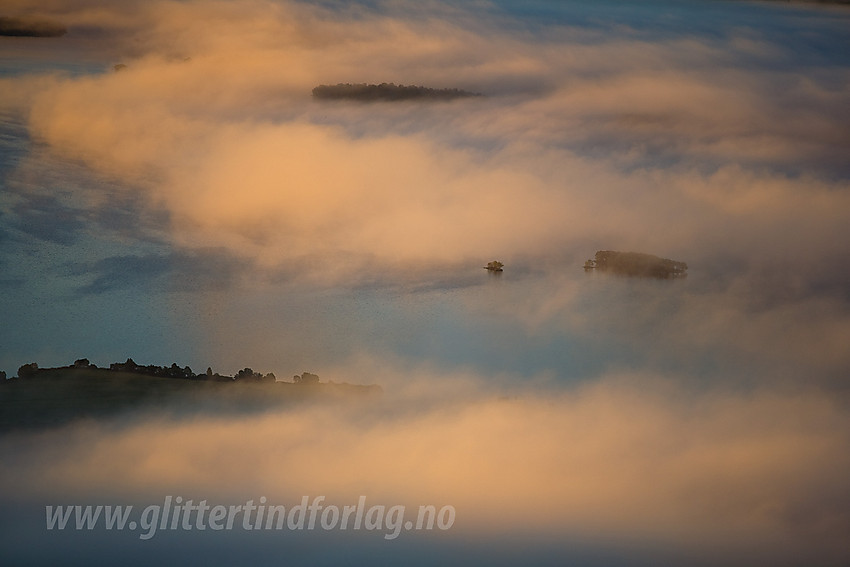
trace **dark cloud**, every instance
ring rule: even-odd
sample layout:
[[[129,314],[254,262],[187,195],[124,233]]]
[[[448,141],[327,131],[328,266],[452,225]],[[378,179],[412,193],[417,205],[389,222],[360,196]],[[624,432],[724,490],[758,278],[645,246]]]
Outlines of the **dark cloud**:
[[[22,288],[26,284],[26,280],[22,278],[0,278],[0,287],[10,289],[17,289]]]
[[[10,167],[11,169],[25,153],[29,144],[29,134],[26,125],[19,117],[0,112],[0,181],[6,178]]]
[[[21,239],[21,233],[39,240],[69,246],[77,244],[83,236],[92,234],[101,239],[108,235],[138,242],[162,242],[156,233],[167,226],[168,215],[155,209],[146,208],[136,199],[119,197],[101,204],[90,204],[80,207],[72,205],[68,196],[61,193],[57,195],[11,191],[15,201],[9,208],[7,225],[16,232],[0,231],[0,242],[9,238]]]
[[[100,240],[119,239],[126,241],[161,243],[171,218],[167,212],[146,202],[145,198],[131,186],[117,183],[112,179],[97,174],[78,162],[66,159],[30,139],[18,116],[0,120],[0,179],[3,183],[3,190],[0,196],[5,203],[7,238],[14,238],[20,241],[25,235],[42,241],[71,246],[78,243],[83,236],[92,235]]]
[[[164,239],[162,235],[169,225],[170,217],[167,211],[146,205],[141,199],[132,194],[126,194],[116,195],[112,200],[94,207],[88,211],[87,217],[97,231],[105,231],[133,241],[138,241],[156,243],[162,243]]]
[[[41,240],[67,245],[72,245],[86,228],[83,212],[63,204],[58,198],[47,195],[27,195],[25,199],[12,207],[12,211],[17,217],[13,225],[18,230]]]
[[[82,294],[98,294],[133,288],[151,288],[162,291],[194,291],[227,289],[243,278],[250,277],[250,266],[222,249],[202,249],[189,252],[174,252],[166,254],[123,255],[104,258],[91,263],[76,263],[67,265],[67,274],[93,277],[92,281],[78,290]]]

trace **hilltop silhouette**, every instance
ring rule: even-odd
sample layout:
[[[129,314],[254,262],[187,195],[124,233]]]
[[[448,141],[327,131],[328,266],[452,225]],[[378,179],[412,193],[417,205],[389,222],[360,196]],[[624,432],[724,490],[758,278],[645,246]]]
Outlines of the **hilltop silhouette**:
[[[274,374],[256,372],[247,367],[231,376],[214,373],[210,367],[205,373],[196,374],[187,366],[181,367],[175,363],[169,366],[139,365],[129,358],[125,362],[112,364],[107,368],[100,368],[82,357],[66,367],[40,368],[37,363],[24,364],[19,368],[17,377],[0,380],[0,433],[18,429],[53,427],[80,419],[103,419],[123,413],[154,412],[176,417],[201,413],[232,414],[268,411],[307,401],[339,401],[368,398],[382,392],[381,386],[328,382],[320,382],[318,375],[307,372],[295,376],[293,381],[277,381]]]

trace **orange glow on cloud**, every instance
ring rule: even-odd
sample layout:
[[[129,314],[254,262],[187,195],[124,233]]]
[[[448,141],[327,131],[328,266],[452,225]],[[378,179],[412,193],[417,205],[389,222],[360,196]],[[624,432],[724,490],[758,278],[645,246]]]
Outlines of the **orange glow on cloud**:
[[[729,166],[709,174],[686,168],[630,170],[630,152],[589,159],[562,147],[561,142],[593,137],[667,147],[695,159],[784,160],[793,155],[805,158],[822,150],[812,142],[846,143],[846,133],[817,114],[806,120],[776,121],[781,108],[765,104],[763,86],[753,77],[737,75],[733,82],[718,82],[712,69],[685,74],[681,69],[723,57],[715,48],[688,41],[585,44],[581,32],[567,30],[561,43],[536,44],[522,37],[489,36],[483,23],[474,24],[458,15],[457,24],[368,14],[352,20],[307,5],[282,3],[143,3],[114,13],[105,7],[63,12],[73,26],[75,18],[113,30],[112,47],[128,68],[123,72],[75,79],[12,79],[31,91],[30,104],[6,94],[6,104],[29,104],[32,131],[58,152],[83,160],[91,167],[129,183],[173,216],[173,242],[186,246],[220,246],[267,267],[309,257],[319,279],[341,280],[332,266],[346,256],[346,267],[452,263],[495,253],[506,259],[571,251],[577,241],[609,242],[671,254],[702,249],[706,237],[730,236],[722,246],[789,223],[806,234],[806,247],[835,247],[830,233],[842,223],[848,200],[845,183],[767,175]],[[319,104],[310,100],[310,89],[318,83],[387,81],[488,90],[489,98],[434,105]],[[809,87],[806,95],[830,106],[841,106],[841,96]],[[62,10],[45,6],[46,16]]]
[[[23,491],[84,494],[93,491],[157,499],[176,490],[192,492],[183,496],[224,500],[263,496],[280,503],[298,502],[303,494],[326,495],[329,502],[347,503],[364,493],[373,502],[414,506],[426,502],[454,505],[466,532],[493,533],[514,528],[522,533],[625,539],[639,537],[662,543],[705,545],[721,541],[733,546],[757,539],[791,551],[810,544],[809,537],[822,538],[825,553],[836,552],[834,536],[848,524],[839,500],[826,504],[832,492],[846,490],[847,412],[825,395],[757,392],[749,396],[719,391],[696,397],[671,383],[648,375],[613,376],[557,396],[498,399],[470,387],[478,378],[460,375],[449,377],[423,376],[442,388],[439,404],[422,406],[421,396],[386,399],[370,405],[341,408],[304,408],[241,418],[206,418],[174,422],[146,420],[116,430],[107,425],[82,425],[46,434],[2,470],[4,485]],[[40,462],[50,453],[52,466],[44,468]],[[25,439],[6,438],[5,444],[26,443]]]
[[[391,16],[353,9],[340,13],[296,2],[122,2],[13,0],[5,9],[57,18],[69,26],[68,40],[113,58],[100,74],[75,77],[59,73],[0,77],[0,111],[26,115],[34,142],[82,164],[168,214],[168,244],[178,250],[214,249],[247,265],[255,288],[282,295],[306,281],[308,289],[375,281],[424,281],[448,266],[475,266],[497,258],[541,277],[503,282],[497,296],[484,286],[455,305],[457,317],[487,313],[532,338],[551,332],[597,340],[622,339],[653,362],[713,351],[761,362],[765,368],[809,368],[815,377],[757,376],[746,387],[723,382],[693,393],[695,379],[653,371],[607,372],[585,385],[500,399],[494,378],[467,371],[444,372],[383,360],[380,346],[328,374],[353,382],[378,382],[388,390],[384,400],[367,407],[301,407],[272,414],[172,420],[149,416],[0,438],[0,480],[11,494],[116,494],[155,499],[184,490],[239,503],[246,496],[293,502],[308,494],[349,501],[364,493],[373,501],[455,505],[463,531],[487,537],[517,529],[553,538],[570,536],[700,547],[760,545],[805,557],[846,558],[850,425],[843,396],[820,388],[849,365],[850,319],[845,298],[849,188],[847,179],[808,167],[850,148],[850,129],[839,119],[850,106],[850,90],[791,80],[780,71],[752,74],[733,65],[734,54],[770,58],[776,48],[735,32],[713,44],[681,39],[651,41],[564,27],[543,38],[505,29],[456,7],[432,6],[445,17],[419,18],[398,7]],[[631,317],[601,301],[593,314],[581,309],[590,292],[558,269],[606,248],[641,250],[689,262],[704,288],[653,294],[623,286]],[[385,81],[483,92],[486,97],[434,104],[320,103],[309,94],[320,83]],[[303,330],[287,321],[278,329],[230,326],[197,325],[239,355],[272,350]],[[231,308],[212,293],[209,311]],[[714,281],[711,266],[736,265]],[[818,295],[823,281],[844,287]],[[74,28],[100,32],[74,39]],[[802,166],[803,174],[785,172],[788,163]]]

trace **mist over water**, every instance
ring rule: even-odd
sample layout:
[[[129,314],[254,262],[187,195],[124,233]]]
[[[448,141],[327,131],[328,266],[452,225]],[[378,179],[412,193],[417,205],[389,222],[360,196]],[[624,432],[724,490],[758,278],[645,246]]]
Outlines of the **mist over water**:
[[[0,437],[1,545],[15,560],[47,564],[74,553],[91,562],[118,554],[127,565],[190,555],[214,563],[291,561],[306,564],[366,563],[611,564],[798,564],[804,558],[826,565],[846,563],[848,439],[847,375],[850,368],[850,223],[850,64],[846,8],[769,3],[680,1],[636,2],[125,2],[13,0],[4,11],[60,22],[68,31],[61,38],[0,38],[0,367],[10,375],[24,362],[57,367],[84,356],[101,366],[124,359],[233,373],[246,366],[284,378],[309,370],[336,382],[381,384],[382,399],[349,406],[315,404],[238,416],[145,412]],[[158,504],[168,494],[232,505],[262,497],[287,505],[318,494],[342,506],[365,494],[374,504],[454,505],[458,522],[446,532],[404,532],[393,542],[369,532],[163,532],[145,543],[134,532],[45,532],[45,504]],[[688,278],[666,280],[623,277],[581,269],[597,250],[640,251],[689,263]],[[455,100],[396,101],[318,100],[310,95],[316,85],[391,83],[484,94]],[[501,275],[482,269],[491,259],[505,262]]]

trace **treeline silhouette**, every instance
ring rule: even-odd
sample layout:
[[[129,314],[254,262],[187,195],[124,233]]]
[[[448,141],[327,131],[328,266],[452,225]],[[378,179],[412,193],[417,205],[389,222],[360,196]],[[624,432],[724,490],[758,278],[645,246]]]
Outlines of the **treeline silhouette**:
[[[179,379],[224,382],[260,382],[272,383],[277,381],[276,376],[271,372],[264,374],[247,367],[239,371],[233,376],[214,373],[209,366],[205,373],[195,374],[189,366],[181,367],[174,363],[170,366],[144,365],[139,365],[131,357],[122,363],[111,363],[108,369],[98,367],[85,358],[75,360],[73,365],[51,368],[39,368],[38,364],[34,362],[20,366],[16,377],[23,379],[58,370],[81,369],[93,369]],[[294,375],[292,382],[299,384],[312,384],[319,383],[319,376],[308,372],[304,372],[300,375]],[[0,372],[0,379],[6,380],[6,372]]]
[[[379,385],[359,385],[329,381],[320,383],[318,375],[307,372],[295,376],[292,381],[276,381],[272,373],[260,373],[246,367],[230,377],[215,373],[208,368],[206,373],[196,374],[187,366],[138,365],[132,359],[103,368],[92,364],[84,357],[71,365],[54,368],[40,368],[37,363],[24,364],[19,368],[18,377],[0,380],[0,437],[10,431],[60,426],[78,419],[104,419],[129,411],[138,416],[152,412],[161,417],[180,419],[211,414],[223,416],[274,411],[307,401],[350,401],[371,399],[383,391]]]

